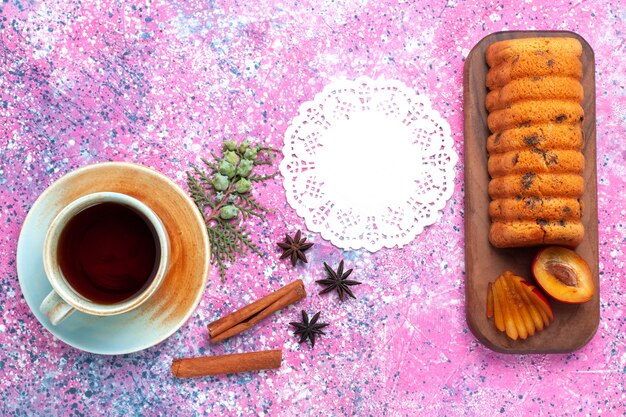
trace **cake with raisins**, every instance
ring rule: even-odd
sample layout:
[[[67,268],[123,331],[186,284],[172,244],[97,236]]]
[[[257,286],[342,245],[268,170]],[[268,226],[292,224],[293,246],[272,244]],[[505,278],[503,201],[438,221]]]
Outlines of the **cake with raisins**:
[[[584,235],[581,198],[584,191],[584,181],[581,175],[585,165],[582,128],[584,113],[582,105],[584,94],[581,82],[583,74],[581,61],[582,45],[575,38],[527,38],[497,42],[489,46],[486,52],[486,60],[490,68],[485,79],[489,92],[486,97],[487,125],[492,134],[487,138],[488,163],[487,168],[491,179],[487,188],[490,198],[489,213],[492,221],[488,239],[495,247],[515,247],[548,244],[575,246],[580,243]]]

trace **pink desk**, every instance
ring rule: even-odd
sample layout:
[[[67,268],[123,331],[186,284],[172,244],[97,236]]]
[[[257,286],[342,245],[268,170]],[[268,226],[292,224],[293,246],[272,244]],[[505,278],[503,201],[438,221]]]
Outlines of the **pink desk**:
[[[436,416],[623,415],[626,411],[625,265],[626,121],[626,11],[619,3],[597,0],[567,2],[543,1],[508,2],[448,1],[351,1],[341,2],[295,1],[161,1],[120,4],[107,0],[95,4],[67,1],[11,1],[0,4],[0,339],[0,415],[293,416]],[[155,168],[185,188],[185,173],[224,138],[242,140],[249,136],[279,148],[298,107],[335,79],[363,77],[398,79],[428,98],[451,126],[459,159],[455,190],[439,221],[402,249],[342,252],[313,233],[304,232],[316,245],[308,252],[309,264],[294,268],[280,257],[276,242],[305,224],[286,203],[280,175],[257,192],[261,201],[276,211],[253,229],[264,256],[249,255],[228,271],[224,284],[213,269],[203,298],[188,322],[166,341],[142,352],[115,357],[89,354],[64,345],[41,326],[26,304],[18,282],[15,261],[19,230],[32,203],[52,182],[76,167],[107,160],[135,162]],[[474,44],[491,32],[517,29],[572,30],[583,36],[595,50],[597,89],[598,194],[600,233],[601,320],[597,334],[584,348],[571,354],[522,356],[497,354],[482,346],[469,331],[464,314],[463,145],[462,75],[464,59]],[[205,324],[296,278],[303,279],[310,295],[296,306],[284,310],[247,333],[216,345],[209,343]],[[172,358],[260,350],[283,349],[283,364],[279,370],[186,380],[173,379],[169,371]],[[356,298],[340,304],[333,296],[319,296],[315,280],[324,277],[323,261],[337,265],[342,258],[355,268],[354,278],[362,282]],[[319,311],[329,326],[314,348],[297,342],[288,323],[298,319],[300,310]]]

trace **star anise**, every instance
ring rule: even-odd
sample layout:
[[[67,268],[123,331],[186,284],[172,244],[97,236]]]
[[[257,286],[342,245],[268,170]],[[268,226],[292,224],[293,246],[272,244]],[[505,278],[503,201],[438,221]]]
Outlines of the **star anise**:
[[[353,298],[356,298],[349,286],[361,285],[361,282],[345,279],[351,274],[354,269],[350,269],[345,272],[343,271],[344,267],[344,261],[342,260],[339,265],[337,271],[332,270],[329,265],[324,262],[324,266],[328,274],[328,279],[317,280],[316,282],[327,287],[318,294],[328,293],[333,290],[336,290],[342,302],[345,294]]]
[[[285,242],[278,242],[277,245],[285,252],[281,255],[280,259],[284,259],[290,256],[291,264],[295,267],[298,260],[300,260],[305,263],[308,263],[307,259],[304,252],[312,247],[314,243],[306,243],[306,238],[301,238],[301,232],[302,231],[298,230],[292,239],[289,235],[285,235]]]
[[[317,323],[321,312],[316,313],[310,320],[306,312],[303,310],[301,311],[302,317],[302,322],[290,322],[289,324],[297,328],[294,332],[295,335],[300,335],[299,343],[303,342],[308,338],[311,342],[313,348],[315,344],[315,336],[325,334],[321,329],[329,325],[330,324],[324,323]]]

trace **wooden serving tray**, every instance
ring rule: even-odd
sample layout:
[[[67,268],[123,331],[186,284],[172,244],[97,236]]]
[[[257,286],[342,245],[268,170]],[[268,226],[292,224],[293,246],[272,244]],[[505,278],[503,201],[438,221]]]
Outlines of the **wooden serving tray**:
[[[506,353],[554,353],[571,352],[583,346],[593,337],[599,324],[598,235],[597,205],[596,161],[595,69],[594,52],[586,41],[576,33],[561,31],[513,31],[493,33],[482,39],[469,54],[464,66],[464,131],[465,171],[465,209],[466,313],[468,325],[475,336],[485,345],[495,351]],[[493,320],[486,317],[487,282],[493,282],[504,270],[510,270],[532,282],[531,261],[540,248],[497,249],[488,242],[488,234],[491,221],[488,212],[489,203],[486,140],[489,134],[485,104],[487,89],[485,83],[488,67],[485,60],[485,51],[490,44],[502,40],[528,37],[575,37],[584,45],[582,54],[584,98],[582,105],[585,112],[583,124],[585,167],[583,174],[586,186],[583,198],[584,206],[583,221],[585,228],[585,239],[575,250],[589,263],[593,274],[596,290],[592,299],[585,304],[571,305],[551,300],[555,320],[549,327],[527,339],[514,341],[496,329]]]

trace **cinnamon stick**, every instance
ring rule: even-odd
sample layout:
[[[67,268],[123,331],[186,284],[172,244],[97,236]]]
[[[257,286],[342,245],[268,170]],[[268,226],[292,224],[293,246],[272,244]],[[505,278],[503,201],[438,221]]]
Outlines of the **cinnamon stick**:
[[[306,291],[302,280],[297,280],[272,293],[232,313],[213,322],[208,325],[209,335],[213,343],[218,342],[247,330],[266,317],[275,312],[298,301],[306,296]]]
[[[213,356],[190,358],[181,358],[173,360],[172,365],[172,373],[175,377],[182,378],[197,377],[210,375],[227,374],[253,371],[277,368],[281,366],[282,356],[282,350],[268,350],[263,351],[224,355],[220,356]]]

